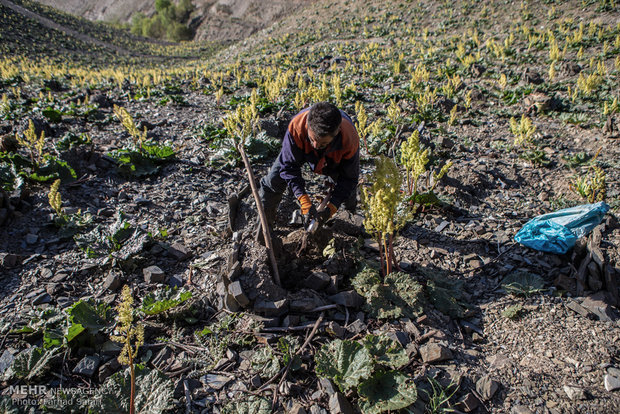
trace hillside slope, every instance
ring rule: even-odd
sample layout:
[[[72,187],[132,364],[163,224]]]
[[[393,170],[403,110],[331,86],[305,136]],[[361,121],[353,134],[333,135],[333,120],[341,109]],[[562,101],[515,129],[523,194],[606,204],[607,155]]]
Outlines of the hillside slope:
[[[17,411],[20,403],[63,412],[127,412],[129,372],[119,353],[119,302],[130,302],[120,289],[127,284],[134,299],[133,326],[144,326],[144,344],[138,349],[138,412],[309,412],[416,413],[457,412],[529,414],[590,413],[615,414],[620,403],[620,93],[620,12],[614,2],[586,0],[560,2],[319,0],[227,48],[202,42],[175,44],[154,43],[23,0],[19,4],[61,26],[59,31],[0,2],[0,265],[0,376],[4,389],[0,409]],[[258,179],[268,172],[293,114],[322,99],[332,101],[352,116],[360,133],[361,191],[401,198],[394,239],[395,273],[381,274],[384,237],[366,233],[369,211],[360,204],[354,213],[343,208],[311,239],[290,218],[300,206],[291,194],[284,194],[272,235],[282,286],[275,284],[266,249],[254,240],[256,209],[238,150],[240,136]],[[541,252],[517,243],[513,237],[532,217],[601,200],[610,208],[599,223],[564,254]],[[20,385],[35,384],[89,394],[87,399],[22,395]],[[240,15],[266,12],[242,1],[227,1],[217,10],[233,22]],[[398,167],[385,169],[392,184],[376,192],[375,161],[391,159]],[[324,179],[304,170],[308,193],[319,196],[329,191]],[[131,53],[119,56],[109,44]],[[414,172],[407,155],[417,155]]]
[[[236,41],[245,38],[259,30],[269,26],[283,17],[294,14],[312,1],[306,0],[276,0],[267,2],[259,0],[196,0],[192,3],[197,7],[192,16],[193,26],[196,30],[195,40],[204,41]],[[97,0],[70,0],[66,1],[50,0],[36,0],[41,3],[86,19],[113,22],[130,23],[132,16],[138,13],[142,13],[148,16],[154,13],[154,0],[134,0],[130,1],[112,0],[101,1]]]

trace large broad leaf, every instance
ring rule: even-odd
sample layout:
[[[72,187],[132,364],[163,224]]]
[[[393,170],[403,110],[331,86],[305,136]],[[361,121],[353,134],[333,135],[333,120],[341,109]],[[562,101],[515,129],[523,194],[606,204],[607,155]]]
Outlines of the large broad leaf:
[[[278,357],[274,355],[272,349],[268,346],[262,348],[258,350],[253,354],[251,362],[252,370],[260,375],[261,379],[268,379],[276,375],[280,370],[280,363]]]
[[[419,315],[423,312],[424,297],[423,286],[419,283],[410,275],[399,272],[394,272],[386,277],[384,283],[381,283],[377,271],[367,268],[361,272],[353,279],[352,284],[358,293],[365,297],[367,302],[363,308],[373,317],[381,319],[396,319],[404,316],[409,317],[414,317]]]
[[[9,192],[14,190],[20,187],[23,183],[23,177],[19,176],[16,169],[14,165],[8,162],[0,162],[0,190],[2,189]]]
[[[280,145],[280,140],[267,137],[263,132],[256,137],[251,137],[247,142],[245,146],[245,150],[251,161],[260,161],[268,159],[278,154]]]
[[[347,340],[337,340],[322,346],[315,356],[316,370],[318,374],[332,379],[339,387],[343,392],[358,385],[360,381],[369,377],[373,369],[373,359],[368,349],[356,342]]]
[[[506,276],[502,282],[502,287],[509,293],[517,295],[528,296],[541,291],[544,287],[544,281],[539,275],[523,271],[517,271]]]
[[[394,369],[400,368],[406,365],[410,362],[405,349],[397,342],[385,336],[367,335],[364,339],[363,343],[375,360],[381,364],[386,365]]]
[[[360,397],[360,407],[365,414],[374,414],[389,411],[403,409],[413,404],[417,399],[417,392],[416,387],[411,378],[397,371],[392,371],[384,372],[378,371],[370,378],[359,385],[358,389],[358,393]]]
[[[119,173],[125,176],[131,176],[140,177],[154,174],[158,172],[160,167],[156,163],[153,158],[144,154],[139,151],[126,149],[122,149],[111,153],[108,155],[117,162]]]
[[[43,337],[43,346],[45,349],[49,349],[61,347],[63,345],[64,331],[65,330],[58,328],[54,329],[49,329],[45,330]]]
[[[172,401],[174,390],[174,384],[170,379],[160,372],[156,370],[149,370],[138,365],[135,369],[136,375],[136,390],[135,405],[137,413],[161,414],[172,408],[173,408]],[[124,414],[129,412],[130,388],[130,374],[129,367],[123,371],[114,374],[106,380],[100,391],[92,402],[92,406],[97,408],[99,412],[103,412],[109,414]]]
[[[55,145],[57,149],[62,151],[70,149],[81,145],[88,144],[92,144],[92,141],[89,135],[85,133],[79,134],[70,131],[65,134],[61,139],[57,141]]]
[[[44,156],[44,162],[37,168],[35,172],[32,173],[27,177],[34,181],[45,182],[54,179],[60,179],[64,182],[69,182],[74,181],[77,177],[75,170],[66,162],[48,154]]]
[[[37,347],[31,347],[31,348],[21,353],[16,357],[11,366],[7,370],[5,374],[5,381],[14,378],[25,380],[31,380],[39,378],[45,374],[51,367],[52,360],[56,355],[56,349],[49,350]]]
[[[154,293],[148,294],[144,299],[140,310],[147,315],[155,315],[169,310],[181,304],[191,298],[193,294],[189,291],[179,290],[176,288],[169,288],[167,287]]]
[[[241,399],[232,401],[225,405],[222,409],[221,414],[269,414],[272,412],[270,400],[259,396],[249,395],[251,396],[245,396]]]
[[[80,334],[85,331],[92,335],[96,335],[99,331],[107,326],[110,322],[106,320],[110,317],[109,312],[109,307],[105,304],[96,305],[97,304],[80,300],[72,305],[67,312],[69,315],[70,325],[66,337],[68,342],[70,342]]]
[[[169,146],[164,145],[160,145],[156,143],[149,142],[142,145],[142,150],[157,160],[163,161],[171,159],[175,157],[175,152],[173,148]]]
[[[436,309],[452,318],[461,318],[464,316],[466,309],[458,300],[461,296],[460,292],[456,291],[453,287],[446,287],[435,281],[429,281],[427,284],[428,297]]]
[[[59,122],[62,120],[62,113],[59,111],[51,107],[48,107],[42,111],[42,113],[49,121],[54,123]]]

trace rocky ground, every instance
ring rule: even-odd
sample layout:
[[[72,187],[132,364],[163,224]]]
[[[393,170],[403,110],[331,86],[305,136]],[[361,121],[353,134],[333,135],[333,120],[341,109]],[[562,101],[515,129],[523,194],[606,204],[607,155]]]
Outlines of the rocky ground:
[[[363,230],[364,211],[343,211],[300,252],[299,226],[288,223],[297,204],[289,193],[282,202],[274,235],[282,286],[274,284],[265,248],[253,239],[256,214],[245,171],[238,162],[228,165],[227,146],[212,137],[225,107],[206,75],[198,88],[191,79],[176,79],[174,98],[131,99],[141,90],[131,83],[72,91],[61,83],[56,89],[36,82],[20,84],[20,96],[34,100],[42,89],[60,105],[87,99],[96,106],[96,117],[65,116],[57,123],[35,113],[0,121],[2,136],[21,135],[32,118],[48,138],[45,148],[73,166],[78,179],[60,186],[65,213],[89,213],[93,219],[87,230],[110,236],[121,220],[132,235],[107,254],[92,258],[70,237],[62,237],[48,200],[49,184],[30,183],[14,193],[7,192],[6,217],[0,231],[2,350],[0,372],[4,377],[3,404],[16,395],[8,386],[26,384],[72,387],[99,387],[122,368],[117,359],[119,347],[109,340],[110,326],[97,329],[93,341],[62,347],[51,371],[32,378],[9,376],[17,356],[43,344],[54,325],[39,314],[40,309],[63,313],[79,300],[117,305],[122,285],[131,285],[138,305],[150,294],[162,295],[166,286],[192,292],[191,299],[159,315],[142,314],[146,341],[139,354],[147,367],[163,373],[174,390],[164,405],[172,412],[257,412],[264,402],[279,412],[359,412],[362,401],[356,391],[341,392],[332,382],[316,374],[315,357],[323,345],[338,339],[360,340],[368,334],[385,335],[406,351],[407,363],[398,368],[416,383],[419,399],[409,412],[441,412],[449,406],[461,412],[562,413],[614,413],[620,405],[620,321],[617,308],[620,264],[620,226],[618,222],[618,135],[596,120],[578,126],[561,120],[557,111],[537,109],[549,104],[549,90],[534,102],[522,99],[510,107],[482,76],[473,74],[466,82],[480,92],[456,123],[425,122],[420,139],[440,159],[450,158],[455,164],[436,190],[442,203],[418,212],[399,233],[394,246],[399,265],[407,277],[428,289],[437,285],[447,296],[436,296],[428,290],[421,311],[387,319],[366,297],[356,278],[364,264],[378,264],[378,244]],[[513,242],[514,234],[532,217],[585,201],[569,189],[567,160],[579,152],[595,155],[607,174],[607,200],[613,207],[598,227],[565,255],[537,252]],[[177,156],[156,174],[138,178],[120,175],[110,152],[126,147],[131,139],[112,113],[114,104],[125,107],[152,141],[173,146]],[[523,158],[517,150],[511,150],[507,111],[528,113],[536,120],[538,146],[549,162],[545,166]],[[276,144],[295,110],[286,107],[262,113],[260,127]],[[93,143],[59,151],[54,144],[69,131],[87,132]],[[286,368],[284,342],[297,342],[301,364],[297,370]],[[275,154],[273,150],[252,159],[256,176],[265,175]],[[530,73],[514,69],[515,88],[536,85]],[[231,74],[225,98],[249,95],[252,85],[234,88]],[[385,106],[370,93],[364,97],[369,113],[381,113]],[[368,179],[375,155],[363,149],[362,175]],[[306,172],[312,194],[325,192],[323,181]],[[526,289],[516,292],[505,287],[509,279],[526,278]],[[318,75],[326,70],[325,59],[314,59],[308,69]],[[448,117],[453,104],[435,103],[440,118]],[[407,137],[420,123],[412,122],[404,127]],[[2,83],[1,93],[12,93],[10,83]],[[404,103],[403,111],[416,112]],[[352,101],[346,107],[354,115]]]

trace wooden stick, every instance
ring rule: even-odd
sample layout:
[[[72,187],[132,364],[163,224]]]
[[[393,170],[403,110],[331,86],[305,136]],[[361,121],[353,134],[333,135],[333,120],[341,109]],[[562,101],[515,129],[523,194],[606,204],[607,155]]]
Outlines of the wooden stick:
[[[258,193],[256,186],[254,174],[248,158],[245,152],[243,142],[236,145],[241,155],[247,171],[248,177],[257,208],[261,224],[266,248],[273,268],[274,281],[279,287],[281,285],[278,268],[271,240],[269,228],[263,206]]]

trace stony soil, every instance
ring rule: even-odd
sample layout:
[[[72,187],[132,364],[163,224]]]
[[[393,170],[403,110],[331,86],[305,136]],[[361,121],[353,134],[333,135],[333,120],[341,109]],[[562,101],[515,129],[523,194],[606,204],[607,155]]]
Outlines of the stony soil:
[[[229,197],[243,192],[248,183],[244,169],[211,165],[217,154],[199,136],[202,126],[218,121],[222,109],[213,95],[196,91],[187,80],[179,85],[186,105],[159,105],[153,101],[127,100],[126,91],[115,88],[88,91],[90,96],[103,95],[107,103],[123,105],[149,132],[149,137],[177,148],[177,161],[164,166],[157,175],[139,180],[120,177],[107,153],[124,145],[129,138],[117,121],[93,124],[78,118],[47,125],[51,139],[61,138],[68,129],[89,132],[94,144],[61,154],[77,170],[78,180],[61,188],[65,208],[90,212],[96,225],[110,227],[120,210],[138,227],[155,235],[129,262],[107,257],[88,259],[72,240],[60,239],[47,198],[48,186],[32,185],[20,197],[13,214],[0,229],[0,312],[3,328],[2,351],[14,355],[26,347],[28,341],[8,331],[31,309],[42,306],[65,308],[80,298],[94,298],[116,305],[121,284],[132,284],[137,299],[166,285],[185,286],[193,292],[198,325],[149,319],[146,341],[156,355],[152,363],[173,379],[179,391],[190,378],[193,412],[212,412],[233,396],[262,389],[248,366],[251,352],[289,332],[303,341],[322,311],[326,317],[305,356],[303,371],[290,375],[280,389],[266,387],[268,398],[277,394],[280,412],[350,412],[330,399],[329,385],[321,384],[312,369],[312,356],[321,345],[334,337],[359,338],[367,333],[388,332],[408,349],[411,362],[404,368],[424,390],[427,376],[435,377],[445,386],[453,382],[460,386],[451,403],[460,411],[506,413],[615,413],[620,405],[619,389],[605,384],[620,382],[620,321],[617,309],[620,272],[620,233],[617,204],[590,236],[566,255],[543,254],[516,244],[512,237],[531,217],[584,201],[569,190],[562,155],[598,151],[607,171],[608,200],[618,200],[620,146],[617,137],[604,134],[599,126],[571,126],[550,115],[534,114],[542,149],[551,161],[546,167],[534,164],[505,149],[509,120],[495,109],[503,104],[494,96],[482,94],[474,101],[471,113],[446,129],[457,140],[438,136],[432,125],[422,132],[422,141],[436,153],[448,154],[455,164],[436,191],[444,203],[419,213],[400,232],[394,247],[401,269],[413,275],[446,273],[462,283],[468,309],[463,318],[450,318],[429,305],[417,320],[403,319],[387,322],[369,318],[347,294],[361,258],[378,263],[378,249],[363,228],[363,212],[340,211],[329,227],[310,240],[307,248],[299,257],[296,253],[303,235],[289,220],[297,205],[290,193],[284,196],[274,233],[283,287],[275,286],[265,248],[253,239],[256,215],[251,194],[240,197],[234,222],[229,221]],[[233,334],[247,334],[257,319],[262,324],[254,348],[229,347],[209,370],[209,375],[191,379],[187,374],[195,369],[183,357],[199,354],[192,332],[235,312],[245,313]],[[115,355],[102,355],[102,367],[90,378],[73,371],[77,364],[94,349],[68,353],[59,372],[68,384],[100,385],[113,371]],[[539,275],[546,282],[543,290],[526,297],[511,295],[502,286],[503,278],[518,271]],[[292,113],[266,115],[262,127],[278,139]],[[0,121],[1,134],[20,133],[27,126],[23,121]],[[164,271],[163,283],[145,281],[143,269],[155,265]],[[305,171],[311,194],[324,192],[323,182]],[[258,178],[267,173],[271,158],[253,164]],[[373,156],[363,153],[362,174],[371,173]],[[176,413],[186,410],[185,394],[175,393]],[[522,305],[518,317],[510,319],[501,313],[513,305]],[[335,259],[327,259],[322,252],[333,237]],[[39,85],[26,85],[23,93],[37,96]],[[99,106],[102,117],[112,117],[111,105]],[[311,277],[318,272],[328,275],[324,285]],[[235,296],[229,287],[238,281],[243,293]],[[167,346],[157,342],[162,335],[175,339]],[[215,385],[222,377],[236,379],[224,386]],[[318,62],[311,70],[321,71]]]

